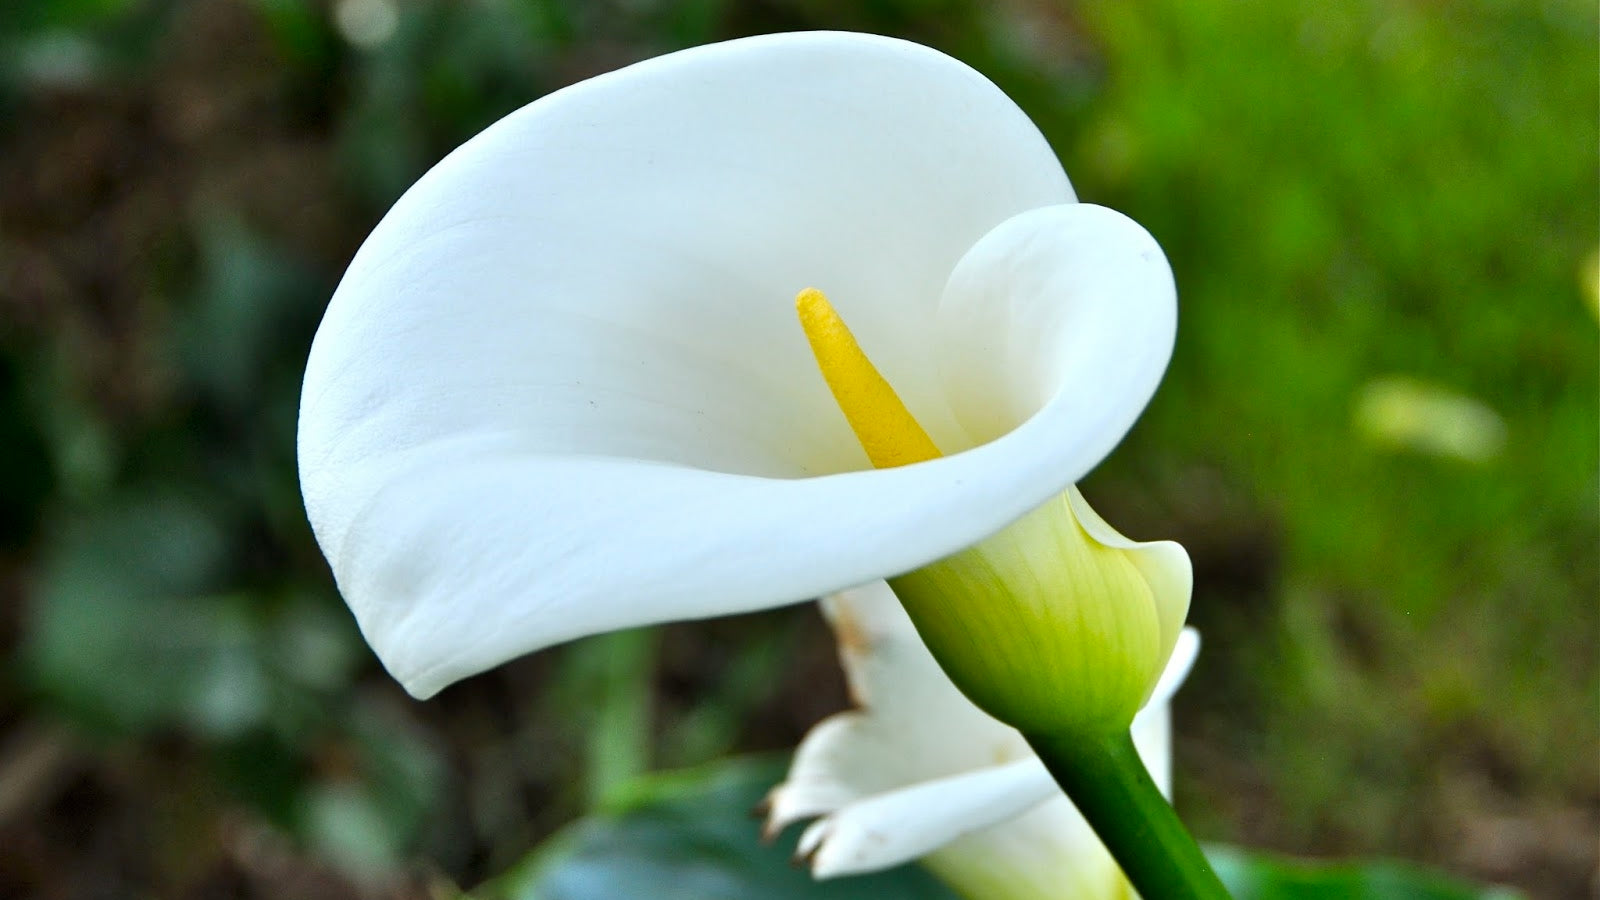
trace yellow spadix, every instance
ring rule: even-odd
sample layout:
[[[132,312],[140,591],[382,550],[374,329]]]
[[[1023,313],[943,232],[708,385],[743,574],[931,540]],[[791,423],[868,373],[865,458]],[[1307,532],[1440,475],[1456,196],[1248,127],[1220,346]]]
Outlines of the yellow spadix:
[[[940,451],[866,355],[824,294],[817,289],[809,288],[800,292],[796,299],[797,313],[821,372],[839,406],[874,467],[888,469],[941,457]]]

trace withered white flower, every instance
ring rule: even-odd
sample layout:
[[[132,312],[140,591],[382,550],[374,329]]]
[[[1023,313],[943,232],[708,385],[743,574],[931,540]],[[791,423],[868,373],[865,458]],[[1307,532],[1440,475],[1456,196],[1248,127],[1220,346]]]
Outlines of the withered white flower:
[[[841,660],[857,709],[837,714],[816,725],[800,746],[786,781],[772,791],[767,804],[767,831],[772,834],[795,822],[818,817],[802,834],[799,849],[819,878],[884,869],[918,858],[964,896],[1001,900],[1125,898],[1132,895],[1115,862],[1018,732],[976,709],[941,671],[892,593],[882,584],[827,597],[822,605],[839,642]],[[1171,796],[1170,698],[1186,677],[1200,644],[1193,629],[1185,629],[1151,698],[1132,724],[1133,740],[1159,788]]]

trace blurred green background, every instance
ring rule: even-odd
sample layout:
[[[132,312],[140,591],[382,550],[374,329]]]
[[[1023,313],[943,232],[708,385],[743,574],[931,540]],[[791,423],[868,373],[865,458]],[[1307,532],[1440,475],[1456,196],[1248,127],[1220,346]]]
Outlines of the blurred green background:
[[[691,765],[736,752],[784,749],[846,701],[828,633],[811,607],[592,639],[517,662],[418,705],[380,672],[338,599],[300,508],[292,449],[299,379],[315,323],[347,259],[390,202],[435,159],[492,120],[560,85],[681,46],[769,31],[835,27],[908,36],[966,60],[1006,89],[1048,134],[1084,199],[1122,209],[1150,229],[1172,258],[1183,311],[1177,357],[1151,411],[1084,490],[1130,536],[1179,538],[1197,561],[1193,614],[1207,645],[1177,708],[1178,805],[1201,837],[1313,856],[1399,856],[1546,897],[1588,897],[1596,889],[1600,802],[1600,469],[1596,7],[1588,0],[1343,0],[1234,3],[1007,0],[13,0],[0,6],[0,826],[0,897],[429,897],[430,885],[480,883],[645,770]]]

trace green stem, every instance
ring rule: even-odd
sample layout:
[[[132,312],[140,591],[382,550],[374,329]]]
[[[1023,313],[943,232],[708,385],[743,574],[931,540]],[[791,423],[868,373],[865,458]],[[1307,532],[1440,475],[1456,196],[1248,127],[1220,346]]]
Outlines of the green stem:
[[[581,645],[585,663],[593,667],[593,706],[589,720],[588,773],[590,806],[603,807],[614,792],[650,769],[652,685],[656,662],[657,634],[653,628],[640,628],[595,636]]]
[[[1147,771],[1128,733],[1084,737],[1077,735],[1028,736],[1028,741],[1057,781],[1107,847],[1139,894],[1146,900],[1227,900],[1230,895]]]

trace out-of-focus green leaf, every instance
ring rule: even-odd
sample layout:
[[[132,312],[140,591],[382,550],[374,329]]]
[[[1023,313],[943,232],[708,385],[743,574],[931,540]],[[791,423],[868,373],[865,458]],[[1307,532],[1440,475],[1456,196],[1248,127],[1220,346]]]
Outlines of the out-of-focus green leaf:
[[[22,2],[6,3],[0,13],[0,28],[22,30],[53,28],[82,28],[101,24],[106,20],[125,15],[133,4],[133,0],[49,0],[45,2],[22,0]]]
[[[67,529],[55,546],[36,597],[26,659],[38,685],[86,723],[101,728],[136,729],[179,719],[230,730],[257,708],[261,691],[237,693],[251,685],[263,688],[261,673],[248,673],[252,661],[245,657],[248,628],[239,598],[204,596],[205,584],[216,574],[226,547],[223,528],[196,499],[175,493],[126,500]]]
[[[202,258],[196,300],[179,326],[181,356],[190,379],[231,410],[252,409],[260,400],[258,393],[264,375],[283,352],[286,336],[298,333],[297,320],[315,312],[322,300],[322,290],[313,273],[286,253],[233,218],[219,216],[202,219],[197,228]]]
[[[236,546],[227,539],[230,523],[213,495],[197,490],[170,489],[125,497],[75,521],[54,535],[32,608],[23,660],[36,685],[82,724],[93,729],[126,732],[180,724],[210,739],[235,740],[252,730],[271,726],[291,742],[322,726],[324,694],[344,686],[357,663],[355,630],[318,595],[270,590],[215,592],[215,585],[227,578]]]
[[[328,67],[337,49],[333,34],[321,5],[304,0],[253,0],[252,4],[258,12],[278,48],[288,61],[302,70],[321,71]]]
[[[103,54],[100,47],[81,33],[64,29],[52,29],[19,39],[6,49],[4,73],[8,80],[15,80],[32,85],[45,85],[56,87],[85,85],[93,80],[104,66]]]
[[[0,549],[16,546],[31,538],[42,507],[55,486],[48,446],[25,400],[20,369],[9,357],[0,357]]]
[[[409,847],[426,826],[443,790],[446,777],[445,767],[436,750],[415,729],[414,722],[383,708],[357,707],[347,724],[357,751],[357,762],[367,791],[384,829],[385,839],[394,848]]]
[[[356,785],[335,783],[315,786],[304,794],[302,815],[307,836],[325,855],[347,871],[358,876],[377,877],[394,868],[400,857],[394,830],[385,819],[380,804],[372,794]]]
[[[1333,864],[1308,862],[1228,847],[1208,846],[1206,855],[1236,900],[1515,900],[1522,895],[1505,888],[1475,886],[1415,866],[1391,861],[1363,861]]]
[[[955,896],[930,874],[912,865],[873,875],[819,882],[791,862],[796,836],[792,833],[767,845],[759,838],[759,823],[751,813],[770,787],[782,779],[785,769],[782,759],[739,759],[696,771],[642,778],[609,811],[584,819],[562,832],[508,874],[474,893],[479,900],[618,900],[647,897],[663,900],[800,900],[823,897],[838,900],[952,900]]]
[[[21,86],[83,86],[113,71],[140,67],[150,59],[150,52],[165,32],[178,0],[13,0],[0,4],[0,89],[14,89]]]

